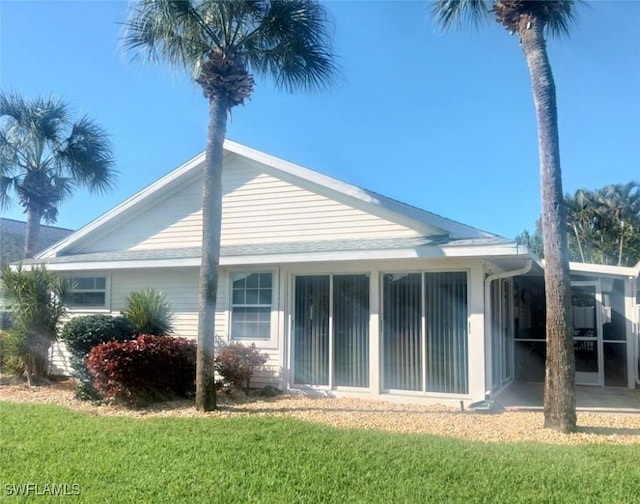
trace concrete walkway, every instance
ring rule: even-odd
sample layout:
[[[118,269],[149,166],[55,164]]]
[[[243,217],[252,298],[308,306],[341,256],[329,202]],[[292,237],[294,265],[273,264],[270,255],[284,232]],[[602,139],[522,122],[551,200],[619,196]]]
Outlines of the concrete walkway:
[[[576,386],[576,407],[578,411],[595,411],[629,413],[640,414],[640,389],[635,390],[618,388],[608,388],[584,386]],[[493,397],[499,404],[508,409],[516,409],[541,410],[543,406],[543,383],[513,383],[498,395]]]

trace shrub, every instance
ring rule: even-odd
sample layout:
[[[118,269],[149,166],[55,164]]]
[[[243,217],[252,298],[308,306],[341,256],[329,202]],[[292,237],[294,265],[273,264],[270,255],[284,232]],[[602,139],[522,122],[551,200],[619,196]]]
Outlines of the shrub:
[[[215,370],[222,378],[218,383],[219,387],[235,387],[244,390],[247,396],[249,392],[251,379],[255,371],[266,363],[268,356],[264,353],[260,353],[254,344],[247,346],[240,343],[231,343],[219,351],[215,359]]]
[[[165,295],[152,289],[131,292],[127,300],[127,307],[122,313],[132,324],[138,334],[144,334],[162,336],[171,334],[173,330],[173,312],[170,304],[167,300]]]
[[[163,337],[151,335],[140,335],[133,341],[104,343],[93,348],[87,357],[87,367],[93,379],[94,385],[103,398],[135,405],[181,397],[190,397],[195,389],[196,345],[194,341],[183,338]]]
[[[14,333],[0,330],[0,372],[11,376],[18,377],[22,379],[25,375],[26,370],[23,356],[25,355],[24,340]]]
[[[29,385],[33,385],[45,378],[47,374],[49,349],[57,336],[57,326],[60,319],[65,314],[64,301],[67,290],[66,282],[43,266],[25,270],[20,266],[14,270],[7,266],[0,273],[0,286],[12,309],[13,321],[10,332],[12,340],[9,350],[12,361],[22,363]]]
[[[86,356],[94,346],[113,341],[129,341],[135,338],[135,331],[130,322],[125,317],[114,317],[102,314],[76,317],[66,323],[60,335],[60,340],[64,342],[71,354],[70,363],[77,381],[76,394],[78,398],[94,400],[99,398],[99,394],[92,385],[92,380],[86,365]]]

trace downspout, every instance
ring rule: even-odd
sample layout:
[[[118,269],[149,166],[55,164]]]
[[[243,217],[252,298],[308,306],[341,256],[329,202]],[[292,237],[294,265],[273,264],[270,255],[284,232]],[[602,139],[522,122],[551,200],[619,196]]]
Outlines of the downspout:
[[[632,282],[632,304],[634,308],[634,321],[633,325],[635,329],[635,349],[634,372],[636,379],[636,385],[640,385],[640,374],[639,370],[640,366],[640,303],[637,303],[638,297],[638,283],[637,276]]]
[[[487,394],[491,395],[491,389],[493,388],[492,377],[492,349],[491,326],[491,315],[492,311],[491,300],[491,281],[508,278],[525,274],[529,272],[533,265],[533,259],[530,258],[524,267],[514,270],[506,271],[489,275],[485,279],[484,291],[485,307],[484,322],[485,344],[485,361],[486,365],[485,372],[485,383],[489,383]]]

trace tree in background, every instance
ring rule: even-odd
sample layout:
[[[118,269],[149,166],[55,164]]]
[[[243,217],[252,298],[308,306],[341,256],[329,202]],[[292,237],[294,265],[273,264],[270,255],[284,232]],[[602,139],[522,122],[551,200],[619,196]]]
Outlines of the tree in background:
[[[570,260],[578,262],[632,267],[640,261],[640,183],[632,181],[622,184],[611,184],[596,190],[580,189],[573,194],[565,194],[566,219],[568,246]],[[526,230],[516,238],[521,243],[528,246],[540,257],[544,257],[535,245],[541,239],[540,220],[536,224],[536,230],[531,236]]]
[[[492,18],[506,28],[509,33],[518,35],[530,74],[537,119],[542,197],[542,224],[545,267],[547,354],[544,401],[544,426],[567,432],[576,431],[575,389],[575,364],[570,313],[570,279],[561,173],[555,84],[547,53],[545,35],[563,35],[569,33],[569,27],[574,18],[575,0],[434,0],[433,12],[438,22],[446,28],[464,21],[476,22],[480,20]]]
[[[7,208],[11,202],[11,193],[15,193],[27,216],[24,258],[30,258],[37,252],[41,221],[56,223],[59,206],[79,188],[86,188],[93,192],[102,193],[112,188],[116,175],[110,143],[106,134],[93,120],[85,115],[74,122],[71,118],[68,105],[57,97],[44,97],[28,100],[16,94],[1,92],[0,97],[0,208]]]
[[[227,118],[233,107],[244,103],[251,95],[255,84],[253,74],[272,78],[276,86],[289,90],[318,88],[329,84],[335,74],[327,14],[323,5],[313,0],[142,0],[134,5],[124,28],[124,45],[129,50],[152,61],[166,61],[174,68],[190,70],[209,103],[209,130],[206,149],[203,196],[203,236],[200,290],[196,391],[196,409],[206,411],[216,408],[214,374],[214,339],[222,206],[223,143],[225,138]]]

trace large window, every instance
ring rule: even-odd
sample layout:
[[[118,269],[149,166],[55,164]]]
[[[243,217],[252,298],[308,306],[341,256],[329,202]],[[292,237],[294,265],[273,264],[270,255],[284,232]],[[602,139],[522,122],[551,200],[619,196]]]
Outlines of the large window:
[[[83,309],[98,308],[107,308],[107,278],[103,276],[95,277],[83,277],[69,277],[69,305],[73,308]]]
[[[268,340],[271,335],[271,320],[273,293],[273,274],[269,272],[234,272],[232,276],[231,336],[235,340],[241,339]]]
[[[369,324],[370,318],[369,295],[369,275],[355,274],[353,275],[303,275],[295,277],[294,330],[294,383],[302,385],[314,385],[334,387],[369,387]]]
[[[412,273],[384,274],[383,280],[383,381],[385,389],[429,392],[466,394],[468,390],[468,323],[467,272],[440,272],[434,273]]]

